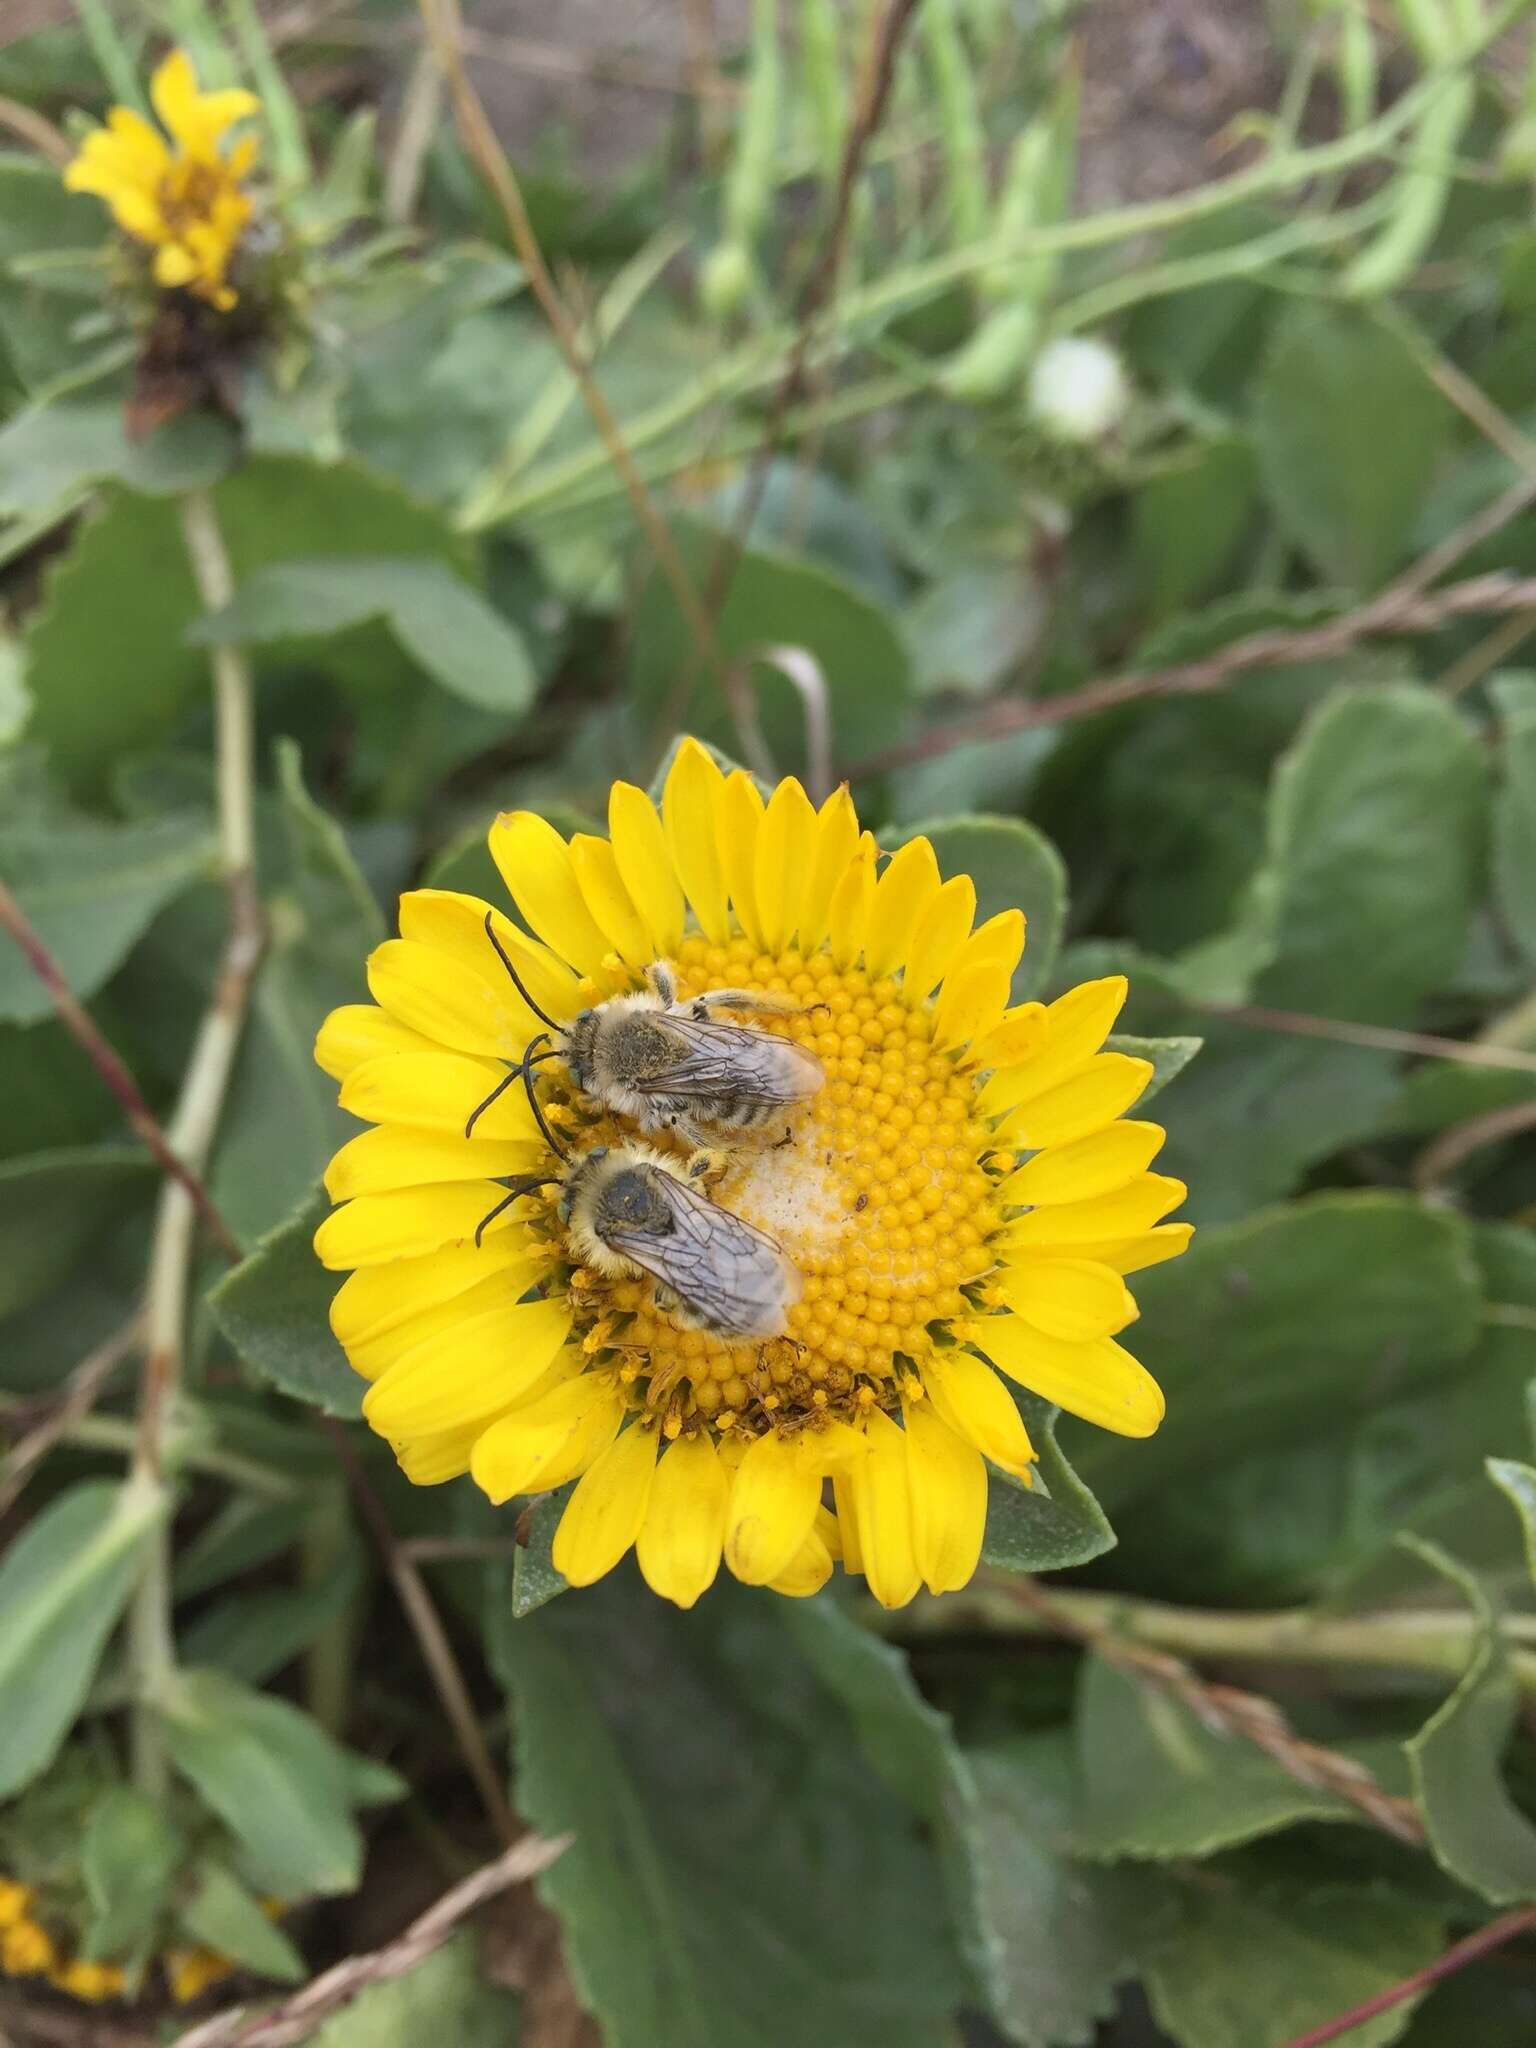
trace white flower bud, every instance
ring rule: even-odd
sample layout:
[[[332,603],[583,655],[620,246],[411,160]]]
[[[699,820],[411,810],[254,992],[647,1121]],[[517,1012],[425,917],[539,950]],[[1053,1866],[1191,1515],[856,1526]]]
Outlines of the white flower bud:
[[[1105,437],[1121,423],[1131,403],[1132,391],[1118,354],[1107,344],[1092,338],[1062,337],[1052,341],[1037,355],[1028,380],[1028,407],[1042,429],[1054,439],[1072,443],[1088,443]]]

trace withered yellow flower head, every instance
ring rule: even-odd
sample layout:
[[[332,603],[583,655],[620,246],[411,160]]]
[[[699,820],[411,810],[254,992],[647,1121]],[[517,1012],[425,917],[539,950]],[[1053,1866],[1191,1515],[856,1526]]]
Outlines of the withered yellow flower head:
[[[574,1584],[595,1581],[631,1549],[655,1592],[691,1606],[725,1563],[739,1579],[798,1596],[816,1591],[839,1561],[888,1606],[967,1583],[981,1556],[990,1463],[1027,1484],[1035,1453],[1002,1374],[1076,1414],[1128,1435],[1151,1434],[1164,1412],[1158,1387],[1115,1337],[1137,1314],[1123,1275],[1182,1252],[1190,1226],[1161,1222],[1186,1190],[1147,1170],[1164,1133],[1122,1117],[1152,1077],[1149,1062],[1103,1047],[1127,991],[1119,976],[1081,985],[1047,1005],[1009,1003],[1025,922],[1015,909],[978,925],[971,879],[942,880],[932,845],[919,836],[882,859],[843,788],[817,810],[792,778],[768,796],[685,740],[656,807],[637,787],[614,785],[607,836],[561,836],[533,812],[499,817],[488,843],[523,924],[473,897],[427,888],[401,898],[400,932],[369,959],[370,1005],[333,1012],[316,1047],[346,1109],[375,1126],[343,1146],[326,1177],[336,1208],[315,1239],[325,1265],[352,1271],[333,1301],[332,1328],[369,1387],[363,1411],[417,1484],[470,1474],[494,1502],[577,1483],[556,1533],[554,1563]],[[617,996],[658,1008],[729,990],[695,1025],[785,1039],[790,1101],[743,1132],[706,1099],[678,1128],[587,1067],[575,1019]],[[599,1162],[641,1162],[606,1213],[590,1200]],[[520,1071],[533,1041],[553,1025],[551,1053]],[[646,977],[660,961],[672,971],[647,998]]]
[[[105,200],[119,226],[133,238],[154,248],[154,278],[162,288],[185,288],[223,312],[237,302],[226,276],[253,209],[242,185],[257,158],[257,138],[245,136],[225,152],[222,145],[230,127],[259,110],[260,100],[244,89],[200,92],[191,60],[176,49],[157,68],[149,85],[153,105],[174,147],[141,115],[121,105],[110,109],[106,126],[93,129],[63,174],[69,190],[93,193]]]

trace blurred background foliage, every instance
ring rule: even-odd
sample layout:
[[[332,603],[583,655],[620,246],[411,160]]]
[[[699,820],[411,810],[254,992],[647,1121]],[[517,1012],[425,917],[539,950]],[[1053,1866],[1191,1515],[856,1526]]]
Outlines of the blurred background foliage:
[[[508,1731],[516,1812],[576,1841],[529,1895],[325,2024],[326,2048],[604,2040],[613,2048],[937,2048],[1286,2048],[1536,1895],[1536,1469],[1536,665],[1536,95],[1519,0],[1273,0],[1268,9],[1028,0],[769,0],[507,24],[488,6],[462,32],[589,377],[572,375],[498,196],[495,153],[463,145],[437,54],[408,7],[11,2],[0,41],[0,875],[156,1111],[168,1116],[220,963],[209,652],[243,648],[257,684],[259,877],[269,934],[207,1177],[240,1263],[204,1244],[193,1286],[191,1373],[167,1441],[174,1500],[122,1478],[135,1427],[134,1339],[158,1175],[19,949],[0,940],[0,1399],[11,1450],[0,1472],[0,1859],[145,1996],[111,2033],[17,1975],[0,2015],[18,2042],[172,2039],[151,1959],[180,1941],[281,1985],[379,1940],[495,1847]],[[991,907],[1030,913],[1021,995],[1123,969],[1199,1234],[1189,1257],[1146,1276],[1137,1346],[1170,1400],[1151,1443],[1041,1424],[1051,1499],[1000,1502],[977,1587],[889,1618],[828,1594],[802,1606],[722,1585],[684,1616],[624,1579],[560,1599],[537,1511],[527,1549],[465,1484],[413,1493],[362,1429],[309,1245],[319,1172],[347,1129],[310,1046],[416,881],[497,893],[482,834],[493,810],[526,805],[577,829],[617,775],[647,783],[685,728],[756,767],[848,779],[885,848],[922,823]],[[157,430],[125,432],[146,375],[94,202],[59,183],[78,124],[140,81],[173,36],[209,80],[257,87],[287,270],[225,387],[156,388]],[[1536,2040],[1536,1942],[1355,2024],[1349,2043],[1493,2048]],[[177,1775],[165,1800],[133,1789],[122,1726],[144,1668],[123,1617],[149,1555],[169,1567],[176,1672],[156,1698]],[[182,551],[179,503],[206,489],[229,545],[235,592],[210,608]]]

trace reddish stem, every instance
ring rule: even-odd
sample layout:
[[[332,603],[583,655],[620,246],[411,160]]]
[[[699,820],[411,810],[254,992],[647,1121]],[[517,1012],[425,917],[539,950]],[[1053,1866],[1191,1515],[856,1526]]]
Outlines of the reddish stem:
[[[1525,1932],[1536,1930],[1536,1905],[1509,1912],[1451,1948],[1432,1963],[1321,2026],[1291,2040],[1284,2048],[1319,2048],[1345,2036],[1373,2018],[1393,2008],[1494,1951]]]

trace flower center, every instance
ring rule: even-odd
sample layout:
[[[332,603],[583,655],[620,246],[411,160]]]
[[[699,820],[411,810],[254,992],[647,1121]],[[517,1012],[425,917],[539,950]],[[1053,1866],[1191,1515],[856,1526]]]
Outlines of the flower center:
[[[189,228],[209,222],[222,195],[232,187],[232,181],[223,165],[185,159],[173,164],[161,179],[159,194],[160,210],[167,228],[178,237]]]
[[[647,1401],[665,1411],[669,1432],[702,1418],[720,1432],[794,1428],[822,1413],[855,1420],[858,1411],[897,1404],[900,1380],[934,1348],[932,1326],[966,1310],[965,1289],[994,1263],[986,1243],[1000,1222],[986,1128],[974,1115],[975,1086],[933,1042],[933,1010],[904,997],[901,981],[838,967],[827,953],[763,955],[744,937],[720,946],[692,936],[675,959],[681,996],[723,987],[744,988],[801,1006],[791,1013],[754,1013],[751,1026],[795,1039],[818,1055],[827,1077],[817,1097],[753,1139],[721,1150],[722,1170],[709,1184],[713,1199],[772,1235],[797,1268],[804,1288],[781,1339],[734,1344],[680,1325],[658,1306],[648,1280],[609,1281],[580,1268],[572,1284],[590,1350],[613,1345],[632,1384],[648,1376]]]

